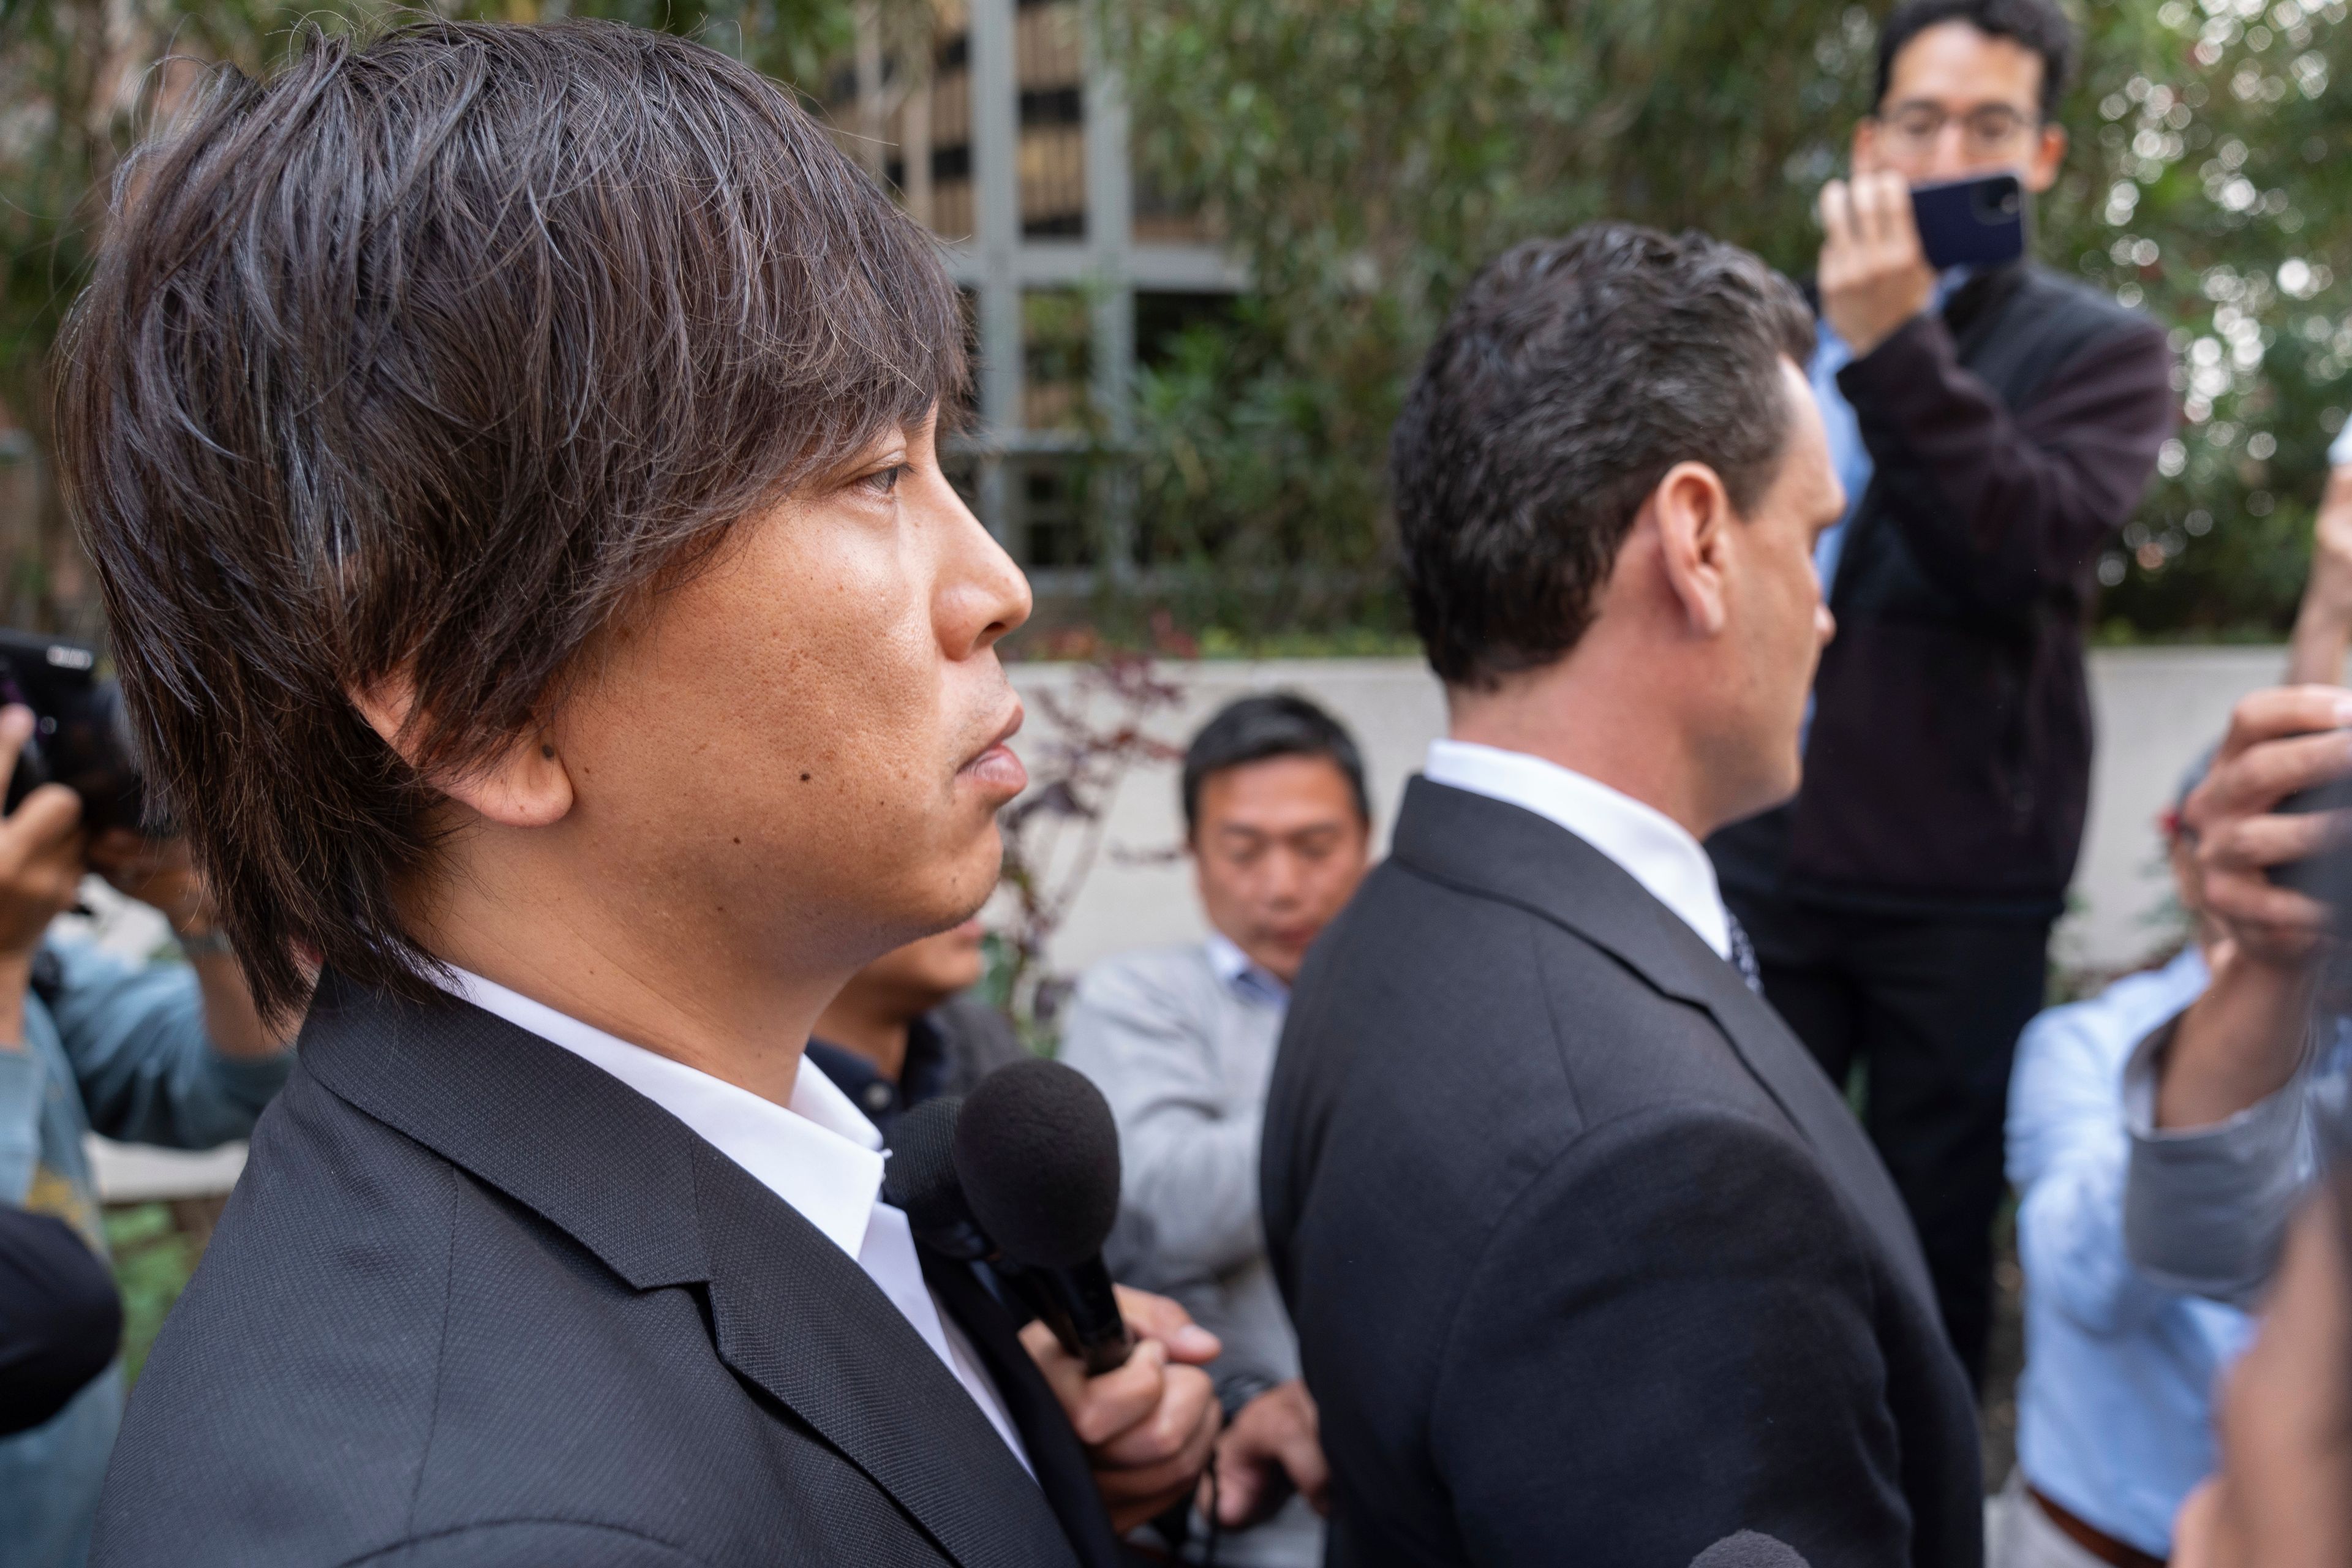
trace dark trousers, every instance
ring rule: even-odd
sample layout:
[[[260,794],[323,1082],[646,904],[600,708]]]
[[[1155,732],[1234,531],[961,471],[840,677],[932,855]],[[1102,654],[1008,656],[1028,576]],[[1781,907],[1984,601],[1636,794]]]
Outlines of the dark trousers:
[[[1916,1226],[1951,1342],[1974,1382],[1982,1384],[1991,1316],[1992,1226],[2005,1188],[2003,1132],[2009,1079],[2017,1037],[2045,1000],[2049,921],[2007,921],[1849,912],[1732,895],[1727,900],[1755,945],[1768,998],[1842,1088],[1858,1062],[1865,1073],[1864,1122]]]

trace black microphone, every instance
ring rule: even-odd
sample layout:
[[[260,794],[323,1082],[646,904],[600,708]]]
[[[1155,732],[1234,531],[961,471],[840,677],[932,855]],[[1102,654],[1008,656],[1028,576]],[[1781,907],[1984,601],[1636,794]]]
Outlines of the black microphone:
[[[989,1073],[968,1097],[930,1100],[900,1117],[894,1130],[884,1196],[907,1214],[916,1237],[950,1257],[985,1259],[1093,1375],[1116,1369],[1130,1355],[1135,1341],[1119,1312],[1101,1250],[1117,1218],[1120,1184],[1118,1133],[1108,1103],[1086,1077],[1057,1062],[1032,1058]]]
[[[1809,1568],[1804,1559],[1791,1548],[1774,1537],[1744,1530],[1706,1548],[1693,1562],[1689,1568]]]

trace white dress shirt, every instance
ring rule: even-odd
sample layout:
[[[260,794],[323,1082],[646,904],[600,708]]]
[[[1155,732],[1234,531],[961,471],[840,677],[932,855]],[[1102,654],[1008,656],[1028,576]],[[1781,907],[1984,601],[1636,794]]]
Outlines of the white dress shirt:
[[[886,1156],[878,1131],[822,1071],[803,1060],[789,1108],[591,1026],[478,975],[453,968],[453,990],[467,1001],[592,1063],[660,1106],[776,1194],[860,1266],[968,1392],[1025,1468],[1030,1460],[996,1390],[962,1331],[942,1309],[923,1279],[906,1214],[879,1198]]]
[[[1286,1009],[1289,994],[1289,985],[1254,962],[1237,944],[1221,931],[1212,931],[1202,944],[1210,966],[1221,983],[1242,998],[1280,1010]]]
[[[1432,744],[1423,774],[1431,781],[1519,806],[1558,824],[1615,862],[1698,934],[1721,957],[1731,959],[1730,923],[1711,862],[1698,841],[1682,826],[1654,808],[1586,776],[1534,755],[1442,738]]]

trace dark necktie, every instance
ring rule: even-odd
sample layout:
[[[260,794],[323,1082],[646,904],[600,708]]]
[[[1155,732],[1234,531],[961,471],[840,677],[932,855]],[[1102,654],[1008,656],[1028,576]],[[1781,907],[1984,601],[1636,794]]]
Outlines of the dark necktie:
[[[1730,950],[1730,961],[1748,988],[1760,997],[1765,994],[1759,966],[1750,938],[1738,919],[1726,910]]]

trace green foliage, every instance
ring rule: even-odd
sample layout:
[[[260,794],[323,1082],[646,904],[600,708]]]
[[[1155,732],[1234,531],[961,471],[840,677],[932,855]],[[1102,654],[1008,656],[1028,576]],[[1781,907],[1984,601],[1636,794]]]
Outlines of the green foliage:
[[[357,0],[0,0],[0,430],[13,419],[27,437],[19,450],[0,450],[0,462],[32,461],[31,511],[18,536],[0,543],[14,558],[0,563],[0,616],[95,636],[95,606],[60,587],[78,562],[47,458],[52,445],[46,377],[50,346],[101,234],[106,196],[116,169],[137,136],[182,100],[208,66],[221,62],[251,73],[268,68],[296,46],[303,26],[335,33],[434,13],[456,19],[527,21],[567,16],[608,17],[695,37],[733,53],[814,97],[827,64],[843,58],[852,41],[856,9],[850,0],[446,0],[429,5]],[[877,14],[887,36],[929,25],[929,0],[879,0]]]
[[[1843,165],[1852,122],[1869,107],[1877,11],[1826,0],[1656,6],[1646,0],[1142,0],[1097,10],[1130,80],[1139,159],[1160,184],[1194,195],[1221,220],[1258,289],[1229,320],[1193,326],[1139,382],[1138,520],[1153,558],[1225,584],[1214,619],[1240,630],[1318,616],[1392,622],[1383,480],[1386,435],[1406,377],[1469,271],[1513,241],[1608,214],[1671,228],[1694,226],[1748,245],[1792,273],[1811,270],[1816,189]],[[2067,174],[2039,212],[2041,256],[2147,308],[2174,330],[2189,423],[2121,548],[2103,563],[2117,626],[2147,632],[2284,626],[2298,588],[2325,443],[2352,399],[2352,268],[2347,124],[2337,88],[2352,46],[2342,5],[2302,0],[2095,0],[2075,7],[2087,38],[2085,67],[2061,115],[2076,138]]]
[[[193,1272],[202,1251],[198,1243],[177,1229],[167,1204],[146,1203],[107,1211],[104,1225],[124,1314],[123,1363],[126,1378],[135,1380],[163,1321]]]

